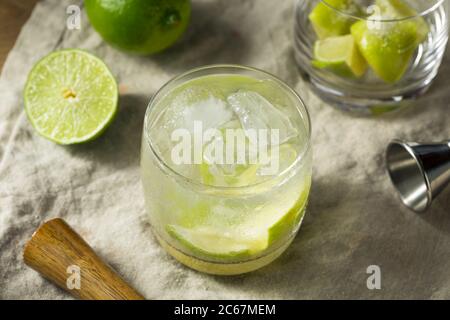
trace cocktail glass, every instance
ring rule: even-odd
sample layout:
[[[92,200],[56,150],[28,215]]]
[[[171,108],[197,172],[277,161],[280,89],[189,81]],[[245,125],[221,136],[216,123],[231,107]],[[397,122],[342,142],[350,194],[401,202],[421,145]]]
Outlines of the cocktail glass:
[[[444,54],[448,37],[448,24],[449,2],[444,0],[298,0],[296,9],[295,30],[295,45],[296,59],[300,68],[309,79],[313,89],[324,100],[341,109],[369,115],[376,115],[395,110],[405,105],[410,105],[411,100],[425,93],[436,76]]]
[[[153,231],[162,246],[168,253],[187,266],[206,273],[226,275],[245,273],[260,268],[277,258],[289,245],[295,237],[304,216],[311,184],[312,156],[310,141],[311,128],[308,112],[300,97],[283,82],[266,72],[247,67],[232,65],[215,65],[192,70],[171,80],[154,95],[147,109],[142,140],[141,167],[146,206]]]

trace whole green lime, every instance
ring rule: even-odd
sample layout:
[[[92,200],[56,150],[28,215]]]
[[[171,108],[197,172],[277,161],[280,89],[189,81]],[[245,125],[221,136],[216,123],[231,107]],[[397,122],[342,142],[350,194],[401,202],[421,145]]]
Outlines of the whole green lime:
[[[113,46],[128,52],[145,55],[161,51],[172,45],[183,33],[187,27],[189,21],[191,10],[190,0],[85,0],[85,5],[88,17],[93,27],[102,37],[107,42]]]

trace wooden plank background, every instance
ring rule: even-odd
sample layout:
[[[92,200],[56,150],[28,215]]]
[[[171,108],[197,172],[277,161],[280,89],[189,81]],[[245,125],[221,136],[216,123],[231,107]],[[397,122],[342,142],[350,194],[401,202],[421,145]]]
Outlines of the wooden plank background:
[[[0,5],[0,68],[2,68],[9,51],[11,50],[24,23],[26,22],[38,0],[0,0]]]

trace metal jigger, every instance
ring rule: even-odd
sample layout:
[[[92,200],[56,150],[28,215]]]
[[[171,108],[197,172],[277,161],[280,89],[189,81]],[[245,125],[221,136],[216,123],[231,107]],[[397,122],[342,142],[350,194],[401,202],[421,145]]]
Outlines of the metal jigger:
[[[411,209],[417,212],[424,212],[429,208],[432,202],[439,194],[450,182],[450,142],[420,144],[412,142],[406,142],[398,140],[394,140],[389,144],[386,154],[387,167],[391,180],[398,191],[404,204]]]

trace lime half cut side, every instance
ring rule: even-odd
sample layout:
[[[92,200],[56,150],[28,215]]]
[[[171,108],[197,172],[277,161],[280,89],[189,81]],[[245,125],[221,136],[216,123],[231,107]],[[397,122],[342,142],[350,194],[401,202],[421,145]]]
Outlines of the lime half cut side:
[[[118,97],[118,91],[115,79],[104,63],[98,58],[84,51],[72,49],[53,52],[39,61],[30,72],[24,91],[24,97],[25,111],[30,121],[37,132],[46,138],[59,144],[67,145],[85,142],[93,139],[100,135],[112,121],[117,111]]]
[[[326,69],[340,76],[347,77],[360,77],[364,75],[367,69],[367,63],[361,54],[355,41],[352,35],[347,35],[345,36],[332,37],[322,40],[316,41],[314,50],[315,58],[312,63],[314,67],[321,69]]]

